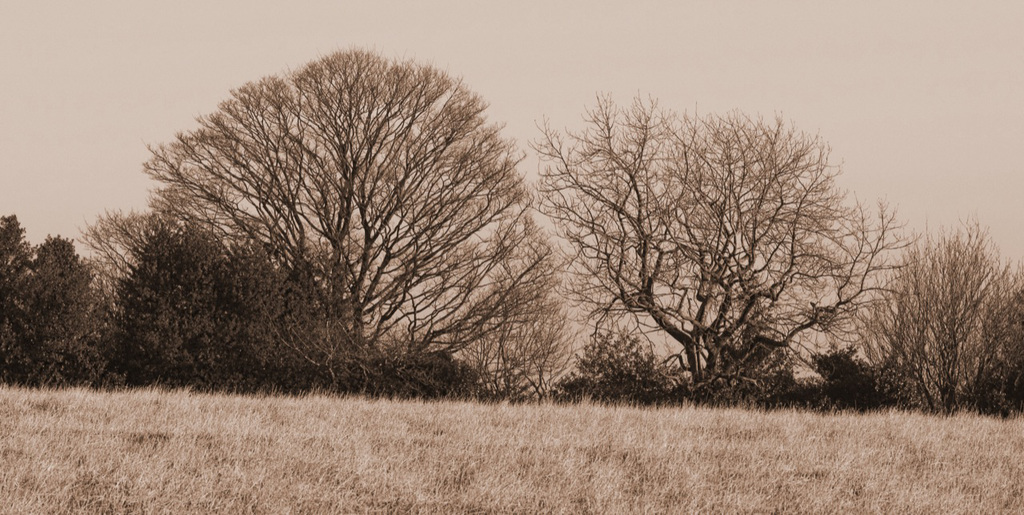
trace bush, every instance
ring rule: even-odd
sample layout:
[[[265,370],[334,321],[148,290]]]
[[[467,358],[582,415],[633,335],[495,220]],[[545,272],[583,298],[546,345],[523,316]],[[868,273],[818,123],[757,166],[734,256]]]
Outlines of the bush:
[[[822,378],[820,387],[822,400],[822,407],[832,409],[852,409],[862,411],[890,408],[919,409],[925,408],[926,404],[913,383],[904,373],[904,368],[888,362],[871,364],[857,356],[857,350],[851,346],[812,356],[812,364],[815,370]]]
[[[812,404],[813,402],[805,398],[809,393],[804,384],[798,384],[794,376],[794,367],[788,349],[779,349],[765,349],[764,355],[756,356],[756,365],[748,366],[744,378],[718,378],[705,384],[685,386],[683,396],[696,403],[717,406],[736,406],[770,408]]]
[[[115,363],[130,385],[144,385],[157,383],[169,386],[193,386],[208,389],[213,371],[208,369],[218,360],[217,342],[224,337],[218,333],[224,325],[218,312],[217,294],[224,289],[219,280],[223,273],[223,251],[218,242],[185,226],[178,227],[170,223],[160,223],[150,228],[140,248],[133,250],[135,264],[131,267],[129,275],[121,280],[118,288],[119,322],[118,355]]]
[[[912,399],[916,406],[935,412],[950,413],[963,410],[1001,412],[1007,395],[1001,385],[1009,361],[1021,346],[1021,334],[1013,322],[1021,310],[1015,305],[1020,291],[1024,290],[1024,271],[1003,260],[986,230],[974,221],[955,231],[925,236],[906,250],[902,261],[887,280],[884,294],[871,307],[862,323],[864,348],[873,360],[895,370],[894,380],[914,385]]]
[[[475,377],[466,366],[447,353],[386,353],[375,345],[353,346],[344,331],[331,330],[341,325],[323,313],[323,294],[307,274],[278,267],[261,249],[237,245],[230,247],[211,233],[188,224],[157,216],[149,220],[137,244],[130,249],[128,274],[118,282],[115,370],[128,385],[186,386],[197,389],[242,392],[273,390],[290,393],[315,389],[392,397],[452,397],[473,391]]]
[[[18,383],[24,380],[27,364],[24,354],[23,333],[30,326],[25,298],[25,292],[31,271],[32,249],[25,239],[24,230],[14,215],[0,217],[0,383]]]
[[[1004,378],[1003,387],[1008,405],[1012,410],[1017,412],[1024,411],[1024,368],[1019,367],[1009,370]]]
[[[31,267],[33,272],[26,285],[26,304],[29,324],[22,336],[32,363],[28,384],[89,385],[99,383],[107,363],[101,346],[104,315],[98,294],[93,287],[93,274],[77,254],[72,241],[59,237],[49,237],[36,248]]]
[[[834,349],[828,352],[811,356],[814,369],[822,378],[821,391],[829,406],[839,409],[848,409],[865,410],[878,408],[886,405],[886,397],[880,389],[876,375],[872,367],[856,355],[857,350],[851,346],[841,349]]]
[[[133,264],[127,277],[122,278],[117,289],[118,320],[117,351],[113,365],[129,385],[160,384],[170,386],[188,386],[203,390],[254,391],[270,389],[292,391],[310,388],[316,383],[297,356],[276,344],[280,336],[275,329],[283,309],[284,276],[256,250],[243,248],[230,249],[212,235],[193,227],[166,220],[153,220],[138,248],[130,249]]]
[[[602,333],[596,335],[577,358],[575,370],[557,383],[554,389],[554,398],[565,401],[577,401],[587,398],[595,401],[610,403],[655,404],[676,401],[677,386],[680,376],[678,370],[665,364],[655,356],[649,344],[643,343],[637,337],[622,333],[614,334]]]
[[[390,398],[420,398],[427,399],[450,398],[472,398],[476,393],[477,377],[472,368],[446,352],[392,354],[379,352],[368,358],[364,358],[358,365],[363,374],[361,393]]]
[[[1007,346],[1003,359],[1003,365],[999,380],[999,389],[1003,394],[1004,401],[1008,410],[1018,412],[1024,411],[1024,285],[1015,295],[1009,317],[1009,330],[1015,337],[1012,344]]]

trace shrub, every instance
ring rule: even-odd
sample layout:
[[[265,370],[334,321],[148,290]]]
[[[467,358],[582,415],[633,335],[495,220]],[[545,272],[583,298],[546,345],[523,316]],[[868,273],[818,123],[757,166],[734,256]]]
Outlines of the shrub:
[[[840,349],[833,349],[828,352],[812,355],[812,364],[814,369],[822,378],[820,385],[823,407],[834,409],[853,409],[862,411],[894,407],[910,409],[918,409],[927,407],[914,384],[905,374],[905,369],[888,362],[871,364],[859,357],[855,348],[847,347]]]
[[[840,409],[851,409],[864,410],[878,408],[885,404],[885,397],[879,388],[875,372],[872,367],[856,355],[857,350],[853,346],[840,349],[834,349],[824,353],[812,355],[812,362],[814,369],[822,378],[822,393],[830,406]]]
[[[26,351],[32,363],[26,382],[30,384],[71,385],[84,385],[97,384],[101,379],[106,364],[101,345],[104,313],[97,293],[93,286],[93,273],[77,254],[72,241],[59,237],[49,237],[36,248],[31,267],[32,273],[26,285],[25,300],[29,322],[22,335]]]
[[[216,345],[223,335],[216,334],[223,326],[217,308],[217,296],[222,287],[218,280],[223,273],[223,251],[218,242],[187,227],[168,222],[155,224],[147,233],[141,247],[133,250],[135,264],[131,267],[129,275],[121,280],[118,290],[119,329],[117,365],[130,385],[140,385],[158,383],[170,386],[186,386],[209,387],[211,371],[206,369],[218,359]]]
[[[355,363],[363,373],[361,393],[390,398],[420,398],[427,399],[450,398],[472,398],[476,392],[477,376],[470,366],[456,359],[449,353],[443,351],[424,353],[392,353],[376,352],[373,356],[363,358],[360,363]]]
[[[700,385],[685,385],[683,396],[696,403],[717,406],[739,406],[769,408],[808,404],[812,403],[804,398],[808,393],[804,387],[795,380],[793,363],[788,349],[766,349],[762,355],[755,356],[756,360],[753,365],[748,365],[744,376],[735,378],[721,377]]]
[[[296,355],[277,344],[280,336],[277,326],[284,304],[285,277],[258,250],[243,248],[230,249],[214,236],[191,226],[168,220],[153,220],[138,248],[130,249],[132,263],[128,275],[120,280],[117,291],[117,353],[113,364],[129,385],[161,384],[171,386],[188,386],[204,390],[252,391],[269,389],[292,391],[310,388],[316,383]]]
[[[873,361],[897,369],[899,380],[914,384],[915,396],[927,410],[948,413],[964,410],[990,410],[1003,403],[999,385],[1009,357],[1020,347],[1021,335],[1014,327],[1015,297],[1024,287],[1024,269],[1016,268],[1002,259],[986,230],[974,221],[955,231],[925,236],[906,250],[902,261],[887,280],[884,294],[869,309],[862,325],[864,349]]]
[[[657,358],[650,346],[634,336],[623,333],[599,333],[585,346],[581,355],[577,357],[575,370],[557,383],[554,390],[555,399],[567,401],[578,401],[585,398],[600,402],[640,404],[654,404],[674,401],[680,375],[677,370],[665,364]]]

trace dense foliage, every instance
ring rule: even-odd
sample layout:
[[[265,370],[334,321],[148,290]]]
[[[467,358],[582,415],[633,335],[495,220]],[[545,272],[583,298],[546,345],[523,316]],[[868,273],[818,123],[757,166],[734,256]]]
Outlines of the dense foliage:
[[[857,355],[857,349],[853,347],[846,347],[819,354],[815,354],[812,358],[813,368],[822,378],[820,395],[825,406],[838,409],[868,410],[900,405],[899,392],[895,385],[887,381],[887,372],[884,367],[871,365]]]
[[[107,357],[103,351],[103,317],[96,293],[91,287],[92,276],[87,266],[76,253],[72,241],[52,236],[36,247],[31,247],[24,238],[24,231],[14,216],[0,217],[0,382],[28,385],[68,385],[91,384],[101,381]]]
[[[265,391],[300,392],[314,389],[396,397],[466,397],[476,391],[476,373],[445,351],[418,354],[374,352],[336,356],[330,367],[314,353],[319,348],[308,341],[320,337],[316,294],[300,272],[283,270],[258,249],[227,244],[196,226],[157,216],[146,217],[135,245],[125,250],[129,272],[118,280],[110,298],[93,280],[93,273],[68,239],[50,238],[37,247],[30,247],[15,216],[0,218],[0,383],[38,385],[144,386],[149,385],[240,392]]]
[[[134,263],[129,274],[118,283],[116,302],[116,344],[118,359],[114,365],[128,385],[156,384],[246,390],[277,385],[289,363],[273,344],[270,320],[274,320],[281,309],[282,288],[277,273],[255,254],[239,249],[231,251],[210,235],[189,225],[178,225],[158,220],[150,228],[140,248],[132,249]]]

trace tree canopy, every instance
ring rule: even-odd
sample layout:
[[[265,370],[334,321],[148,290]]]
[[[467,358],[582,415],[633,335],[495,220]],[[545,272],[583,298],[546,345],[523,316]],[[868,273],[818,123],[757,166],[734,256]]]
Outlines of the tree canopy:
[[[548,165],[542,172],[543,209],[558,225],[571,250],[572,293],[600,320],[628,315],[667,334],[682,347],[680,359],[696,383],[720,379],[741,380],[775,349],[789,349],[820,333],[839,330],[878,287],[878,273],[890,267],[886,252],[898,246],[892,214],[882,206],[875,215],[861,205],[849,203],[834,181],[839,169],[828,162],[829,147],[818,138],[792,129],[780,120],[771,121],[739,115],[680,116],[639,99],[626,109],[603,97],[585,116],[586,128],[578,132],[544,129],[544,137],[534,145]]]
[[[285,75],[267,77],[240,87],[213,113],[199,118],[197,129],[180,133],[173,142],[155,147],[144,170],[160,184],[153,202],[154,209],[232,240],[258,244],[281,266],[306,277],[319,287],[321,309],[331,320],[330,340],[354,349],[386,344],[405,351],[457,350],[510,322],[510,314],[531,301],[553,272],[549,244],[529,215],[530,194],[516,168],[522,156],[511,140],[501,137],[500,126],[486,122],[484,101],[456,79],[432,67],[389,60],[367,51],[333,53]]]

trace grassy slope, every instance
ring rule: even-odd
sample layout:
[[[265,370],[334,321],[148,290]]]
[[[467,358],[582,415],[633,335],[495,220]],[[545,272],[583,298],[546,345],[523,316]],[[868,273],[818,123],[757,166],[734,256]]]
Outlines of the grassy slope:
[[[214,396],[152,390],[99,394],[85,390],[35,391],[0,387],[0,509],[15,513],[83,511],[206,512],[434,511],[439,512],[492,511],[532,512],[827,511],[995,512],[1024,510],[1024,419],[1006,421],[972,416],[941,418],[899,413],[830,416],[792,412],[771,413],[690,408],[658,410],[580,406],[397,402],[315,396],[305,398]]]

